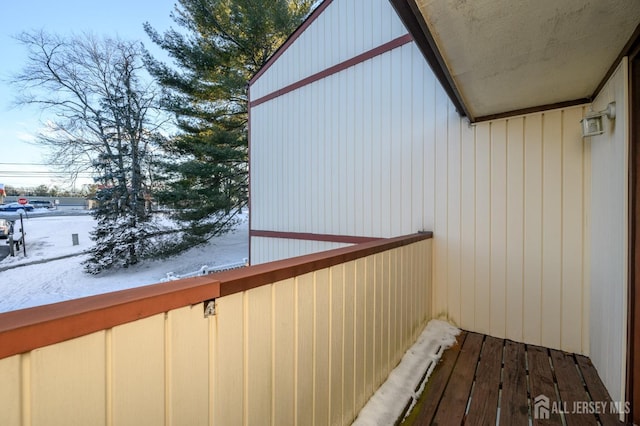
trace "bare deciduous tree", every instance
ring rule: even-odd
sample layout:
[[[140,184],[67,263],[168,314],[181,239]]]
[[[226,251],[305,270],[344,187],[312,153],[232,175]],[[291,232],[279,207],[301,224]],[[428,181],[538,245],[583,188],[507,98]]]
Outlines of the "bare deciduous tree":
[[[105,38],[99,39],[90,35],[63,37],[42,32],[21,33],[18,38],[29,50],[27,63],[22,72],[14,77],[14,83],[20,86],[22,95],[18,103],[36,105],[55,114],[37,138],[37,142],[50,148],[52,163],[59,165],[69,174],[91,171],[100,189],[96,195],[100,204],[95,213],[98,224],[93,236],[96,243],[86,267],[88,272],[97,273],[114,266],[130,266],[154,250],[148,235],[154,232],[149,213],[145,207],[145,198],[150,192],[149,186],[152,152],[160,138],[161,113],[156,109],[158,94],[150,78],[144,79],[143,49],[140,43]]]

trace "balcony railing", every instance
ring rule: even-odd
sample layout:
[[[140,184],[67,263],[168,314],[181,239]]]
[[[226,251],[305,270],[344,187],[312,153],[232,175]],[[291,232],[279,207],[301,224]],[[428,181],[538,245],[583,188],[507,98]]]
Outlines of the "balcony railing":
[[[0,425],[138,424],[350,424],[362,407],[388,375],[431,318],[431,235],[426,233],[368,243],[262,265],[0,314]]]

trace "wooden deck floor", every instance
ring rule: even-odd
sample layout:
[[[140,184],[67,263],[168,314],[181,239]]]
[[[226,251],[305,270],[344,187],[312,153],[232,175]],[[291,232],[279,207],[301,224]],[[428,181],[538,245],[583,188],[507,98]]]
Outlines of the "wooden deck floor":
[[[402,424],[407,425],[527,425],[616,425],[622,424],[615,413],[615,407],[590,360],[586,357],[536,346],[522,344],[464,331],[458,338],[458,344],[444,352],[440,362],[431,375],[420,399]]]

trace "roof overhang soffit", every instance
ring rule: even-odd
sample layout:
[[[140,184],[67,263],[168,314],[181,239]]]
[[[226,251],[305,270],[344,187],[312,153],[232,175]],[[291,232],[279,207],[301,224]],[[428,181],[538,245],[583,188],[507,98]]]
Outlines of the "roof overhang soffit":
[[[460,114],[468,117],[471,122],[589,102],[599,91],[640,32],[640,0],[543,0],[523,2],[514,2],[510,0],[389,0],[395,8],[443,87]]]

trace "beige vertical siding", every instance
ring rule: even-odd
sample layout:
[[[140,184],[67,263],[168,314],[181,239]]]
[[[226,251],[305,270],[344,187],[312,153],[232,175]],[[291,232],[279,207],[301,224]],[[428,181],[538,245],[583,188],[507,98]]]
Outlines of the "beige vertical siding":
[[[245,331],[244,316],[244,293],[238,293],[225,298],[225,302],[217,305],[218,314],[215,327],[217,340],[214,346],[215,355],[214,390],[213,398],[214,414],[214,419],[225,419],[231,424],[242,424],[245,414],[243,406],[244,402],[244,396],[243,391],[247,383],[246,368],[244,361],[244,335]],[[219,342],[224,342],[224,346],[220,346]]]
[[[416,247],[401,248],[249,291],[244,294],[245,338],[242,357],[239,344],[233,351],[236,357],[244,358],[245,374],[244,408],[249,424],[264,424],[267,417],[275,424],[350,424],[359,410],[399,361],[408,346],[412,344],[430,316],[429,284],[430,269],[418,266],[431,256],[429,242]],[[219,322],[226,310],[237,309],[241,304],[225,297],[218,301]],[[237,375],[219,380],[216,386],[224,389],[239,381]]]
[[[150,318],[113,328],[110,343],[110,354],[111,380],[110,384],[113,422],[119,425],[135,425],[140,413],[146,413],[148,423],[159,424],[165,423],[165,418],[167,408],[165,398],[165,330],[166,323],[165,315],[161,314]]]
[[[348,425],[416,339],[431,316],[431,239],[426,240],[217,299],[215,316],[204,318],[203,303],[178,309],[0,360],[0,425],[190,425],[207,424],[236,425],[329,424]]]
[[[203,307],[198,306],[174,310],[167,313],[166,322],[166,364],[167,390],[165,394],[167,403],[167,424],[209,425],[209,413],[208,409],[210,397],[209,390],[209,376],[210,362],[209,339],[202,337],[208,335],[210,326],[209,321],[203,319]],[[211,340],[215,341],[215,336],[211,336]]]
[[[616,121],[605,120],[605,134],[589,138],[592,171],[590,207],[592,212],[591,225],[591,249],[587,259],[590,263],[591,284],[590,339],[590,356],[614,401],[623,401],[625,396],[626,340],[627,297],[628,221],[628,148],[629,144],[628,63],[626,57],[592,105],[595,111],[604,110],[609,102],[616,102]]]
[[[415,45],[410,43],[252,108],[252,228],[260,230],[388,237],[424,230],[434,231],[433,311],[463,328],[502,337],[582,353],[589,353],[589,283],[591,151],[580,134],[580,120],[586,107],[579,106],[471,125],[458,115]],[[309,252],[300,242],[252,238],[252,262],[257,263]],[[313,23],[313,40],[327,36],[327,29]],[[346,27],[338,28],[342,38],[359,37]],[[389,7],[386,1],[371,2],[372,9]],[[302,38],[293,44],[303,50],[306,42]],[[336,7],[350,2],[334,1]],[[336,18],[337,26],[347,24]]]
[[[588,341],[584,329],[588,327],[589,299],[588,291],[589,209],[590,149],[581,138],[579,124],[583,111],[582,106],[467,126],[462,120],[441,119],[443,136],[448,135],[424,168],[435,168],[435,197],[423,205],[433,206],[434,224],[434,312],[441,313],[463,328],[521,341],[588,354]],[[433,214],[426,209],[425,219]]]
[[[29,380],[22,383],[23,389],[30,399],[28,403],[31,410],[28,414],[32,425],[62,425],[69,424],[69,413],[73,413],[73,423],[78,424],[101,424],[105,422],[106,380],[106,365],[104,339],[104,333],[96,333],[86,337],[33,351],[27,358],[25,368],[29,369],[28,375]],[[91,392],[86,388],[85,383],[92,383]]]
[[[296,358],[296,339],[290,337],[296,335],[295,325],[296,319],[295,279],[289,279],[273,287],[273,312],[272,316],[273,340],[273,359],[279,361],[274,363],[272,372],[273,382],[274,401],[279,401],[279,404],[273,404],[272,424],[295,424],[296,394],[296,370],[295,366]]]
[[[583,111],[582,106],[478,124],[469,129],[465,123],[448,123],[447,133],[455,135],[442,161],[436,160],[434,166],[446,170],[438,184],[446,190],[436,190],[434,234],[434,311],[445,313],[447,318],[462,327],[497,336],[582,353],[589,353],[584,328],[588,326],[589,302],[588,288],[589,218],[587,200],[589,196],[590,150],[581,138],[579,124]],[[463,146],[459,143],[461,127]]]
[[[21,401],[29,402],[23,393],[22,384],[22,363],[25,356],[16,355],[0,361],[0,378],[2,378],[0,385],[0,424],[13,425],[17,425],[21,424],[21,418],[23,418]]]

